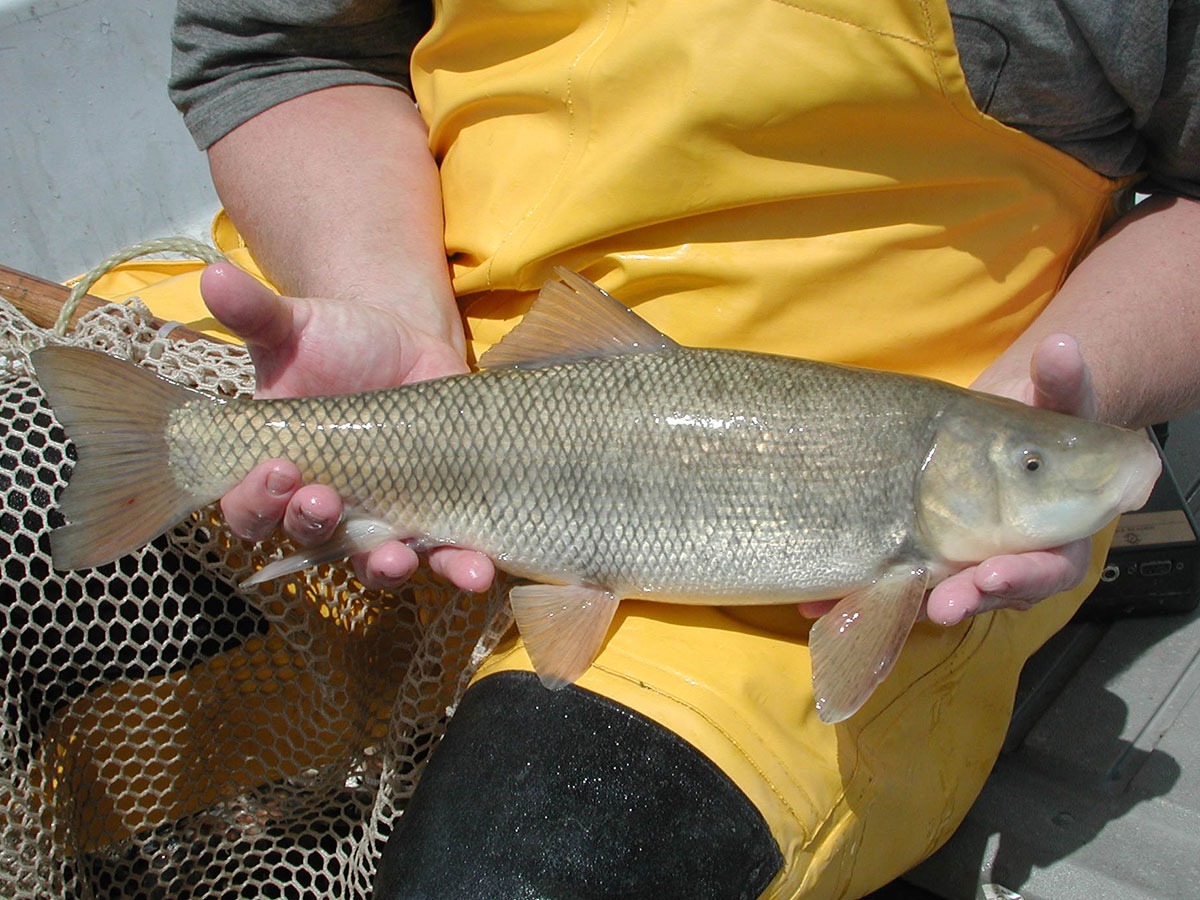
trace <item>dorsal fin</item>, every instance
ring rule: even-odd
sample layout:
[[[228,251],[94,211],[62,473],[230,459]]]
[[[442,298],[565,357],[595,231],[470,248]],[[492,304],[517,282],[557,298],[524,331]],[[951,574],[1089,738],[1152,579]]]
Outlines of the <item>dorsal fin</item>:
[[[632,311],[585,277],[561,267],[553,270],[558,279],[547,282],[520,323],[479,359],[480,369],[490,369],[512,366],[531,368],[595,357],[654,352],[678,347],[674,341],[657,331]]]

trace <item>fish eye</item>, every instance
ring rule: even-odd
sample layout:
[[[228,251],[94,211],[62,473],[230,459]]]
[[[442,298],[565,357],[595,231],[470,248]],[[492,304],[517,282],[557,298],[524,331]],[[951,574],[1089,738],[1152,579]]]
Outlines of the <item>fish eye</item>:
[[[1026,472],[1035,473],[1042,469],[1044,462],[1042,456],[1038,451],[1030,449],[1022,450],[1020,463]]]

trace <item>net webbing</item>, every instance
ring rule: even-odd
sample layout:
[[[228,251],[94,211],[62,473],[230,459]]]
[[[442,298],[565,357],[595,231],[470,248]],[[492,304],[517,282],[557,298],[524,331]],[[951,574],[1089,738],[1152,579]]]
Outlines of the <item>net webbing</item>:
[[[368,898],[378,850],[395,822],[472,671],[508,625],[503,583],[483,597],[455,591],[425,572],[396,596],[363,590],[343,565],[324,566],[265,587],[237,587],[265,558],[285,551],[282,542],[251,547],[228,533],[214,510],[204,510],[138,553],[86,572],[55,572],[50,562],[48,531],[60,522],[53,499],[69,477],[74,452],[40,394],[26,355],[46,343],[67,343],[107,351],[201,390],[230,394],[250,392],[254,382],[248,355],[239,347],[159,337],[138,305],[97,309],[65,338],[36,327],[0,299],[0,552],[0,676],[4,687],[0,739],[0,896],[8,898]]]

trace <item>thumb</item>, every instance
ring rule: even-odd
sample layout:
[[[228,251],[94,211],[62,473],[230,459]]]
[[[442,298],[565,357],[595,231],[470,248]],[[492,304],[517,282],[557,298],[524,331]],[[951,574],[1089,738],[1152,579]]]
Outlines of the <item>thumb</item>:
[[[203,300],[215,318],[244,340],[253,354],[256,348],[273,349],[291,341],[295,329],[291,307],[285,298],[280,297],[251,275],[232,263],[221,262],[210,265],[201,273],[200,289]]]
[[[1042,339],[1035,349],[1031,360],[1030,375],[1034,390],[1034,406],[1094,420],[1097,413],[1096,400],[1089,369],[1084,359],[1078,343],[1073,337],[1065,334],[1053,334]]]

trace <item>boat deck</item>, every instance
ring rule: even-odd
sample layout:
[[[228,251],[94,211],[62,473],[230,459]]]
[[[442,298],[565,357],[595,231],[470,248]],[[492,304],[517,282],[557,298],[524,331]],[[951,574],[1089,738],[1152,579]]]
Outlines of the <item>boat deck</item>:
[[[1089,900],[1108,897],[1129,900],[1200,897],[1200,654],[1200,609],[1185,613],[1122,617],[1111,621],[1074,621],[1033,657],[1024,671],[1005,748],[982,794],[960,829],[941,851],[902,880],[876,893],[873,900],[977,900],[982,884],[997,884],[1026,900]],[[1194,516],[1200,512],[1200,414],[1173,423],[1164,454]]]
[[[1008,745],[984,791],[959,833],[929,862],[877,894],[877,900],[973,900],[981,882],[996,882],[1030,900],[1074,900],[1200,897],[1200,612],[1071,625],[1036,656],[1026,671]],[[0,73],[6,126],[0,134],[0,178],[12,217],[0,236],[0,263],[58,280],[82,273],[117,248],[165,234],[201,235],[217,205],[203,156],[196,151],[165,96],[169,27],[174,3],[166,0],[130,4],[120,0],[0,0]],[[1200,512],[1200,415],[1174,423],[1165,452],[1193,510]]]

